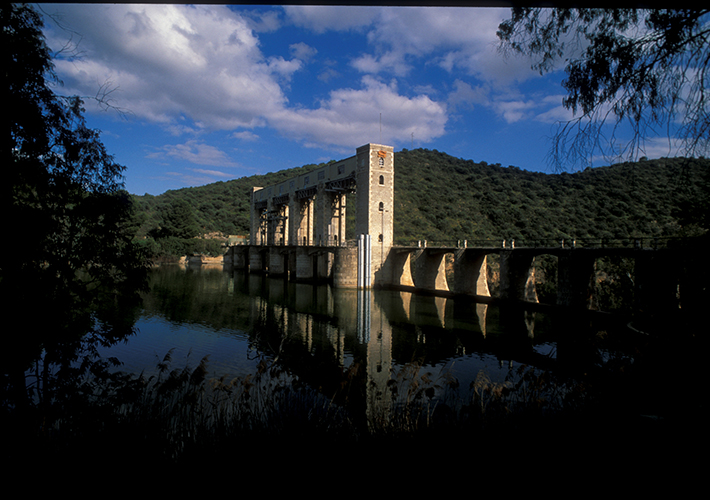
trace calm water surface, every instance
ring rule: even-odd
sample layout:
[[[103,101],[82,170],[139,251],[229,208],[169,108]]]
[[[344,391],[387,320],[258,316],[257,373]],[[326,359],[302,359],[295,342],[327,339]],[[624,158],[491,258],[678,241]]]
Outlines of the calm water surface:
[[[320,383],[317,378],[350,368],[355,363],[366,367],[369,377],[383,383],[395,372],[416,362],[435,376],[446,373],[456,376],[461,385],[471,383],[482,370],[493,380],[502,380],[510,370],[524,365],[557,370],[582,371],[626,355],[616,340],[628,334],[625,325],[582,318],[563,317],[554,311],[544,312],[479,303],[466,299],[454,299],[413,294],[408,292],[376,290],[368,292],[286,282],[282,280],[218,268],[174,266],[155,268],[151,274],[150,292],[145,295],[144,307],[136,322],[137,333],[124,343],[102,351],[123,361],[123,371],[151,374],[166,354],[171,352],[173,368],[194,367],[207,355],[210,376],[240,377],[253,373],[261,360],[278,360],[289,372]]]

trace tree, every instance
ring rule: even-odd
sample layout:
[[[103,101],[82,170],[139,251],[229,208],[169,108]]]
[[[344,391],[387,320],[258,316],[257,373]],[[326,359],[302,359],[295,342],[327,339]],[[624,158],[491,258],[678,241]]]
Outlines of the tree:
[[[519,7],[512,10],[511,18],[500,24],[498,34],[503,52],[521,54],[532,58],[532,67],[542,74],[554,70],[559,60],[565,59],[567,78],[561,83],[568,93],[563,102],[564,107],[574,112],[577,117],[560,125],[549,157],[557,168],[589,158],[597,151],[632,157],[644,151],[645,141],[661,131],[680,141],[681,153],[690,156],[704,153],[710,138],[710,107],[708,103],[708,63],[710,59],[710,11],[703,9],[668,10],[540,8]],[[631,138],[621,137],[622,126],[630,126]]]
[[[2,57],[1,90],[6,109],[2,121],[2,150],[3,180],[0,190],[4,242],[0,247],[0,287],[3,315],[8,323],[17,325],[10,331],[6,330],[0,362],[0,398],[10,398],[16,407],[28,404],[24,372],[42,354],[45,375],[51,364],[68,367],[88,338],[108,344],[133,332],[130,310],[137,304],[138,292],[147,275],[143,257],[133,242],[131,197],[123,190],[123,166],[117,164],[101,142],[99,132],[86,126],[81,98],[56,95],[51,86],[59,84],[43,34],[41,17],[31,6],[4,4],[0,7]]]
[[[173,237],[181,239],[191,239],[198,235],[199,231],[199,227],[196,221],[192,206],[186,200],[178,199],[173,201],[167,206],[161,208],[161,228],[160,232],[162,237]]]

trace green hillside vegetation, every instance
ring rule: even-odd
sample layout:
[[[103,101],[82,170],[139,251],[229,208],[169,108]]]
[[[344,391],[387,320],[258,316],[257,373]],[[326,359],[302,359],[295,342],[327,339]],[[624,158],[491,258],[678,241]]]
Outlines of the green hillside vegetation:
[[[700,159],[666,158],[619,164],[571,173],[552,174],[526,171],[519,168],[456,158],[439,151],[423,149],[405,150],[395,154],[395,244],[407,244],[419,240],[448,243],[460,240],[513,239],[525,241],[544,239],[614,239],[660,237],[702,234],[707,226],[707,191],[710,160]],[[161,253],[160,241],[167,236],[163,228],[169,225],[170,210],[192,208],[193,236],[218,233],[222,235],[247,235],[249,231],[249,192],[253,186],[268,186],[322,166],[312,164],[296,168],[197,187],[170,191],[158,196],[136,196],[138,237],[153,245],[156,253]],[[353,211],[349,209],[349,237],[354,237]],[[192,248],[198,252],[207,248],[203,243],[194,243]],[[209,252],[217,252],[218,245],[211,245]]]
[[[400,152],[396,157],[395,208],[395,236],[397,240],[420,239],[439,241],[465,239],[586,239],[676,236],[691,229],[689,205],[703,197],[702,184],[710,163],[706,160],[663,159],[621,164],[574,173],[550,174],[526,171],[513,166],[507,167],[458,159],[436,151],[416,150]]]

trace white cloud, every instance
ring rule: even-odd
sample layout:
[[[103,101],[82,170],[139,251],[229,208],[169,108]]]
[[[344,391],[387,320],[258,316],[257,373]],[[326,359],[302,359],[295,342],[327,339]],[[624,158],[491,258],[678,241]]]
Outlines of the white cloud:
[[[233,137],[243,141],[247,141],[251,142],[259,140],[259,136],[249,131],[245,131],[241,132],[237,132],[233,134]]]
[[[300,62],[264,57],[259,48],[259,42],[243,17],[222,6],[146,5],[56,5],[55,10],[64,12],[70,26],[84,36],[80,46],[83,56],[79,61],[57,61],[57,70],[67,87],[67,92],[90,96],[100,84],[110,79],[120,88],[120,107],[126,108],[139,118],[162,123],[172,123],[185,116],[206,127],[226,129],[263,123],[263,115],[271,109],[283,106],[286,100],[276,78],[287,78],[300,67]],[[50,41],[61,42],[62,32],[51,34]]]
[[[362,29],[370,25],[379,18],[380,9],[362,6],[340,6],[336,7],[326,6],[285,6],[284,10],[290,22],[297,26],[306,28],[318,33],[322,33],[333,30],[337,31]]]
[[[397,76],[406,76],[412,71],[413,66],[407,64],[404,56],[395,52],[390,51],[382,54],[378,57],[369,54],[365,54],[352,60],[351,64],[354,68],[363,73],[371,73],[375,74],[387,71],[392,73]]]
[[[190,140],[183,144],[171,145],[167,145],[154,152],[147,155],[148,158],[158,160],[175,160],[186,161],[194,164],[206,166],[234,167],[239,166],[225,152],[213,146],[194,140]]]
[[[455,108],[459,107],[468,108],[472,108],[477,104],[488,104],[489,100],[490,89],[480,86],[473,87],[468,83],[458,79],[454,81],[454,90],[449,94],[448,101],[450,105]]]
[[[316,55],[318,51],[314,48],[302,42],[300,42],[289,45],[290,52],[295,58],[300,60],[307,61]]]
[[[654,158],[684,156],[689,155],[682,140],[674,137],[648,137],[637,142],[625,142],[623,139],[619,138],[598,154],[593,157],[592,161],[596,164],[606,164],[625,161],[635,161],[644,156],[648,158]],[[694,152],[697,154],[703,154],[703,150]]]
[[[509,101],[501,101],[496,103],[495,107],[500,115],[504,118],[506,122],[511,123],[517,122],[523,119],[528,113],[531,108],[534,107],[534,103],[516,100],[511,100]]]
[[[215,170],[201,169],[195,169],[191,168],[189,170],[194,172],[200,174],[212,177],[225,178],[232,178],[234,174],[219,171]]]
[[[518,58],[505,59],[498,51],[497,27],[510,13],[509,9],[501,8],[457,7],[390,7],[386,8],[364,7],[314,6],[303,7],[293,6],[285,8],[286,17],[293,23],[316,32],[358,30],[366,31],[368,41],[374,52],[361,54],[352,61],[353,67],[364,73],[377,73],[390,72],[398,76],[408,75],[414,68],[412,59],[436,64],[450,72],[459,70],[485,81],[496,82],[509,82],[531,78],[537,75],[530,69],[529,61]]]
[[[547,110],[536,115],[535,120],[545,123],[553,123],[566,122],[571,120],[574,118],[574,114],[571,110],[567,109],[562,105],[563,95],[550,95],[542,99],[542,105],[552,106]]]
[[[249,20],[222,6],[150,5],[57,5],[56,10],[65,12],[71,27],[84,36],[80,47],[84,56],[78,61],[57,60],[57,69],[69,92],[87,96],[105,81],[116,82],[118,107],[127,108],[136,118],[162,124],[173,133],[193,133],[217,129],[228,130],[269,125],[286,136],[328,145],[359,145],[379,136],[379,114],[383,115],[383,140],[394,140],[415,133],[421,142],[444,134],[446,107],[423,95],[408,97],[398,93],[395,85],[381,84],[370,78],[363,79],[360,88],[335,89],[316,109],[309,109],[299,104],[289,105],[284,87],[303,66],[303,61],[318,52],[306,43],[296,42],[289,46],[293,59],[262,53],[259,40],[253,30],[255,13],[251,11]],[[351,19],[338,10],[337,22],[329,9],[306,9],[302,12],[336,24],[340,29],[353,28],[371,22],[378,10],[356,8],[357,15]],[[161,153],[206,165],[223,164],[224,158],[212,159],[205,145],[189,142],[166,150]],[[61,33],[51,33],[54,44],[62,41]],[[336,73],[320,73],[322,82]],[[389,61],[380,57],[380,63]]]
[[[352,59],[350,65],[362,74],[389,74],[399,77],[412,76],[424,66],[435,65],[450,73],[455,80],[447,101],[452,109],[470,110],[479,105],[490,108],[508,123],[530,120],[552,123],[570,115],[559,104],[559,99],[553,104],[548,99],[522,93],[522,87],[515,87],[526,81],[539,82],[540,76],[530,69],[530,60],[518,57],[504,57],[498,50],[499,41],[496,35],[498,25],[511,14],[509,9],[463,7],[419,8],[407,7],[375,8],[361,7],[355,10],[353,17],[345,23],[342,19],[347,11],[338,6],[313,8],[291,7],[285,9],[286,17],[295,23],[318,33],[359,29],[366,32],[370,50]],[[465,81],[456,75],[465,76],[476,82]]]
[[[264,10],[264,8],[248,9],[240,8],[240,15],[247,21],[249,28],[258,33],[271,33],[276,31],[282,27],[281,14],[279,11],[269,10]]]
[[[270,57],[268,60],[268,68],[273,74],[278,75],[289,80],[293,73],[302,68],[303,64],[301,60],[296,59],[290,60],[286,60],[282,57]]]
[[[385,84],[371,77],[363,77],[361,89],[352,88],[335,90],[330,93],[328,99],[321,102],[319,108],[310,110],[291,110],[285,109],[274,117],[274,126],[284,134],[299,140],[316,142],[320,141],[339,146],[353,147],[380,139],[380,116],[382,121],[382,141],[386,143],[407,140],[413,132],[423,142],[443,135],[447,119],[446,108],[443,104],[432,101],[429,97],[421,95],[411,98],[399,94],[395,82]]]
[[[201,171],[198,169],[188,169],[184,172],[169,171],[164,174],[170,180],[168,185],[174,185],[175,187],[194,186],[199,186],[215,182],[220,179],[233,176],[215,175],[211,172],[221,173],[214,171]]]
[[[322,82],[327,83],[336,78],[341,76],[340,72],[331,67],[327,67],[319,73],[317,78]]]

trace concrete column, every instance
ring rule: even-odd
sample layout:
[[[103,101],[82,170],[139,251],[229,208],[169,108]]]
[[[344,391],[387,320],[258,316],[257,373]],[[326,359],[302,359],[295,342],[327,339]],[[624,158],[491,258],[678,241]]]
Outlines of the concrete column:
[[[303,218],[300,227],[301,228],[300,237],[301,240],[305,246],[309,246],[314,245],[314,233],[315,203],[315,199],[311,198],[303,199],[301,207]]]
[[[249,266],[250,272],[255,273],[259,273],[264,271],[267,267],[267,263],[265,262],[264,255],[261,251],[261,247],[257,246],[249,246],[248,249]]]
[[[333,236],[338,229],[338,222],[335,216],[334,207],[336,203],[335,199],[336,195],[325,190],[325,183],[320,183],[316,197],[315,238],[315,245],[320,246],[332,246],[334,241]]]
[[[267,216],[266,225],[266,245],[276,245],[276,221],[275,217],[276,213],[276,210],[273,203],[273,199],[269,199],[268,202],[266,216]]]
[[[273,247],[273,246],[268,249],[269,255],[269,274],[273,276],[279,276],[283,275],[286,271],[286,267],[285,256],[282,252],[282,247],[277,246]]]
[[[388,254],[385,265],[388,275],[382,278],[381,283],[386,285],[405,286],[414,287],[414,282],[411,271],[411,254],[410,250],[400,251],[393,249]]]
[[[257,202],[261,200],[263,193],[259,193],[264,189],[261,187],[253,187],[250,196],[250,245],[258,245],[262,244],[261,238],[262,234],[261,220],[262,210],[256,208]]]
[[[678,256],[666,252],[650,251],[639,251],[636,257],[634,270],[635,278],[635,294],[634,299],[636,311],[660,316],[678,311],[679,307],[678,286],[680,273],[677,268],[677,262]]]
[[[303,241],[298,241],[298,237],[300,230],[300,226],[302,222],[303,216],[301,212],[301,203],[297,198],[296,193],[291,193],[290,196],[288,206],[288,213],[289,217],[287,226],[288,240],[288,245],[301,245]]]
[[[449,289],[446,278],[445,269],[445,252],[437,251],[434,249],[423,249],[417,253],[414,263],[414,272],[415,270],[414,280],[415,286],[424,290],[435,291],[448,291]]]
[[[245,245],[241,245],[237,246],[233,246],[229,249],[232,255],[232,259],[233,267],[237,269],[246,269],[249,263],[248,252],[249,246]]]
[[[333,268],[334,254],[328,251],[323,251],[317,253],[317,275],[316,277],[320,280],[329,280],[333,277],[332,272]]]
[[[560,253],[558,259],[558,273],[557,304],[563,306],[588,309],[591,293],[590,283],[594,272],[594,255],[589,252],[578,252],[573,249],[569,249],[571,250]]]
[[[353,247],[349,248],[343,247],[338,247],[335,251],[334,256],[334,260],[332,272],[333,278],[333,286],[338,287],[353,288],[357,288],[357,248]]]
[[[513,250],[499,250],[500,258],[500,298],[506,300],[520,301],[533,299],[531,292],[531,282],[534,284],[532,265],[533,255],[531,254]]]
[[[453,291],[460,294],[474,295],[490,297],[487,278],[487,255],[483,253],[465,249],[462,249],[455,253],[454,268],[454,282]]]
[[[339,246],[343,245],[343,243],[346,237],[346,195],[341,193],[336,193],[334,197],[334,216],[336,227],[334,231],[334,235],[336,238],[335,244]]]
[[[290,244],[289,232],[288,229],[289,215],[290,211],[288,205],[280,205],[277,212],[279,218],[276,225],[276,238],[277,244],[285,246]]]
[[[312,280],[314,276],[313,272],[314,268],[313,261],[313,257],[311,254],[311,250],[306,246],[301,246],[296,249],[296,279],[301,280]]]
[[[312,244],[313,232],[313,213],[314,199],[308,198],[297,199],[293,194],[289,204],[289,245],[306,246]]]

